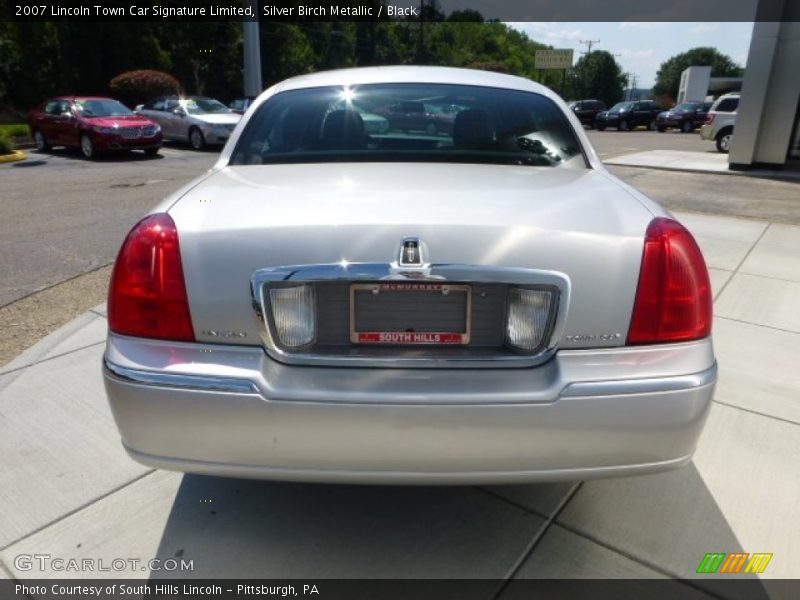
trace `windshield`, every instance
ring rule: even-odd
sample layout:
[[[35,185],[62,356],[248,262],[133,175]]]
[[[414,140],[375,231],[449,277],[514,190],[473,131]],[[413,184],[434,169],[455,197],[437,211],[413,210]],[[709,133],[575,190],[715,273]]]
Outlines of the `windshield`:
[[[338,162],[460,162],[515,165],[588,167],[575,133],[562,111],[550,99],[535,93],[480,87],[437,84],[373,84],[349,88],[336,86],[295,90],[278,93],[266,101],[252,117],[232,153],[230,164],[240,165]],[[424,112],[395,111],[397,105],[408,106],[424,103]]]
[[[203,114],[226,113],[232,113],[231,109],[227,107],[216,99],[196,97],[187,99],[183,102],[184,106],[189,114]]]
[[[632,107],[634,103],[632,102],[621,102],[616,104],[611,108],[609,112],[618,112],[622,109],[628,109]]]
[[[672,110],[679,111],[692,111],[700,107],[700,103],[683,103],[677,106]]]
[[[135,114],[131,110],[116,100],[88,99],[80,99],[75,101],[76,110],[84,117],[107,117],[126,116]]]

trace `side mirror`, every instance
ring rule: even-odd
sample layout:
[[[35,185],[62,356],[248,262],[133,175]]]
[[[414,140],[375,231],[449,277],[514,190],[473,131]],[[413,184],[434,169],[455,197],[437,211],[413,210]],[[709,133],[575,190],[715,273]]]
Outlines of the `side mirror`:
[[[177,116],[184,117],[185,117],[185,113],[186,114],[182,108],[178,107],[178,108],[173,109],[172,113]]]

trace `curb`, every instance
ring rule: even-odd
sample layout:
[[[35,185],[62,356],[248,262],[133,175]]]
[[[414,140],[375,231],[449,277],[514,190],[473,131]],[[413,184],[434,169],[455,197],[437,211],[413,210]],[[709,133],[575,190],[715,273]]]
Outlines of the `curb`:
[[[0,164],[14,162],[23,160],[27,158],[27,154],[21,151],[16,150],[8,154],[0,155]]]
[[[50,351],[56,346],[68,338],[75,334],[98,318],[106,318],[97,312],[105,308],[103,303],[83,313],[51,332],[4,365],[0,365],[0,377],[37,363]]]
[[[672,167],[648,165],[635,164],[616,162],[607,162],[603,161],[603,165],[614,167],[614,166],[642,169],[648,169],[661,171],[665,171],[700,174],[721,175],[728,175],[735,176],[744,174],[744,172],[727,170],[723,171],[716,171],[692,169],[679,167]]]
[[[796,175],[792,173],[786,173],[779,170],[762,170],[758,169],[740,170],[731,170],[717,171],[693,169],[677,167],[658,166],[602,161],[606,167],[623,167],[641,169],[647,169],[668,172],[687,173],[701,175],[714,175],[762,178],[793,182],[800,180],[800,175]]]

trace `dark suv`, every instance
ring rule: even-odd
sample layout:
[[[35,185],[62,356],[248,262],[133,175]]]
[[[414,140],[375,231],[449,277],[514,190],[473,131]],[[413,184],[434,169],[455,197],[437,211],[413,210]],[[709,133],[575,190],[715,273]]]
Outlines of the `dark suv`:
[[[712,104],[711,102],[685,102],[659,114],[656,123],[659,132],[663,132],[670,128],[680,129],[683,133],[690,133],[696,128],[701,127],[704,123],[708,112]]]
[[[582,125],[590,127],[594,126],[597,114],[606,110],[606,105],[601,101],[593,99],[589,99],[585,100],[580,100],[569,103],[569,106]]]
[[[664,110],[651,100],[641,100],[616,103],[610,110],[598,113],[595,123],[597,130],[603,131],[608,127],[615,127],[621,131],[628,131],[640,126],[644,126],[651,130],[656,130],[656,117]]]

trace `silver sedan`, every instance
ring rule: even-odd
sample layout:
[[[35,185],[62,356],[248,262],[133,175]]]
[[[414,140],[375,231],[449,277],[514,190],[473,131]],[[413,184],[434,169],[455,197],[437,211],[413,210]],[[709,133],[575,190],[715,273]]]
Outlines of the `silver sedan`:
[[[241,115],[236,113],[215,99],[200,96],[182,97],[164,97],[156,98],[145,104],[136,107],[136,112],[151,119],[159,124],[166,140],[189,142],[194,149],[200,150],[209,145],[221,145],[227,142],[233,130],[241,119]]]
[[[605,170],[574,115],[554,92],[526,79],[481,71],[429,67],[382,67],[325,72],[289,79],[262,93],[233,134],[213,169],[160,203],[130,231],[121,248],[110,284],[104,375],[107,395],[126,450],[138,462],[161,468],[219,475],[286,480],[370,483],[505,483],[645,474],[682,466],[691,458],[708,413],[718,372],[711,340],[712,301],[708,273],[695,239],[661,207]],[[434,136],[393,130],[369,131],[362,115],[402,102],[422,101],[457,107],[451,134]]]

